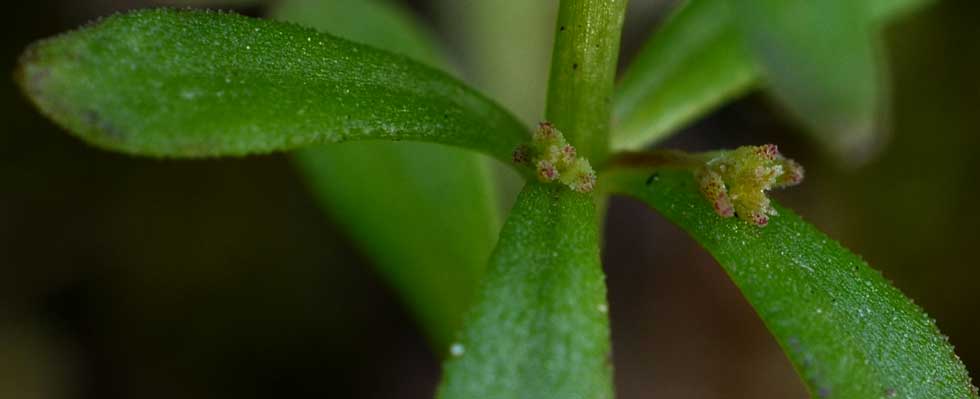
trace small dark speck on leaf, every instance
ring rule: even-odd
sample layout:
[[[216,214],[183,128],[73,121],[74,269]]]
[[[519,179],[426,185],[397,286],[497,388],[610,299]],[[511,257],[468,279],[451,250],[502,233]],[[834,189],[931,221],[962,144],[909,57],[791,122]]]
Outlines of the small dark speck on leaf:
[[[565,26],[561,25],[563,26],[560,26],[560,31],[565,31]]]
[[[824,387],[820,387],[818,390],[818,396],[822,398],[825,398],[830,397],[831,392],[829,388]]]
[[[577,63],[573,63],[572,67],[573,69],[577,69],[578,68],[578,64]]]
[[[647,179],[645,184],[648,186],[659,179],[659,173],[652,173]]]

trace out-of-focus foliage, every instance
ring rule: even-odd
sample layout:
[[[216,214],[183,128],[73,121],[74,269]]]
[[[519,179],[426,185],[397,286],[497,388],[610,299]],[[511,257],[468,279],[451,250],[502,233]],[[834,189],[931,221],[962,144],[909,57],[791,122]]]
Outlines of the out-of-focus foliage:
[[[613,150],[639,149],[663,139],[685,124],[744,92],[755,85],[760,73],[742,44],[737,29],[731,22],[731,11],[727,0],[690,0],[683,4],[647,42],[620,79],[614,100],[613,129],[610,140]]]
[[[487,162],[476,154],[444,146],[424,143],[363,142],[327,145],[299,150],[296,164],[308,178],[315,192],[332,218],[343,223],[362,248],[369,253],[380,271],[401,294],[404,301],[415,314],[421,327],[428,332],[432,345],[441,350],[447,347],[470,301],[496,239],[499,223],[495,192]],[[384,0],[288,0],[279,3],[272,13],[274,17],[321,29],[335,35],[402,54],[434,66],[443,64],[429,38],[408,13]]]
[[[885,80],[880,76],[876,33],[872,28],[869,4],[862,1],[846,0],[824,0],[815,2],[774,0],[732,0],[736,24],[762,68],[768,88],[785,106],[815,134],[819,142],[844,159],[852,162],[865,161],[880,140],[881,128],[878,115],[882,113]]]
[[[887,107],[881,86],[887,82],[880,75],[875,44],[879,28],[886,22],[932,2],[928,0],[880,0],[872,2],[828,1],[814,5],[804,2],[782,2],[758,3],[753,0],[691,0],[685,2],[649,40],[624,75],[618,87],[614,108],[612,145],[614,149],[637,149],[661,140],[689,122],[765,81],[771,83],[775,93],[807,122],[819,141],[846,158],[853,160],[853,155],[869,148],[883,130],[882,122],[875,119]]]

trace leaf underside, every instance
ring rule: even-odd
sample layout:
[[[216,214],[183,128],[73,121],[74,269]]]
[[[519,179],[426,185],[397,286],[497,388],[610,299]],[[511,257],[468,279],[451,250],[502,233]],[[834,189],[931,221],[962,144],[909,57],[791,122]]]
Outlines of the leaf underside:
[[[199,157],[261,153],[291,149],[310,144],[354,140],[414,140],[440,143],[481,151],[507,162],[513,149],[527,138],[527,129],[504,109],[443,73],[406,58],[294,25],[245,17],[228,13],[184,10],[154,9],[115,15],[85,28],[34,44],[22,55],[18,78],[26,93],[45,114],[88,142],[112,150],[141,155],[176,157]]]
[[[777,206],[779,212],[764,229],[733,219],[719,218],[702,197],[690,172],[621,170],[602,177],[609,191],[631,196],[649,205],[686,231],[720,263],[776,338],[815,397],[848,398],[978,398],[966,370],[932,320],[866,263],[787,209]]]

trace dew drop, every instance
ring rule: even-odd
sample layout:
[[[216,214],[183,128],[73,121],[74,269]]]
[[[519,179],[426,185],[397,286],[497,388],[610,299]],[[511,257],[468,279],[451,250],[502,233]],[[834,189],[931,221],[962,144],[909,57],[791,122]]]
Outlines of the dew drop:
[[[450,354],[454,357],[458,357],[463,355],[465,351],[465,350],[464,346],[460,343],[453,343],[450,347]]]

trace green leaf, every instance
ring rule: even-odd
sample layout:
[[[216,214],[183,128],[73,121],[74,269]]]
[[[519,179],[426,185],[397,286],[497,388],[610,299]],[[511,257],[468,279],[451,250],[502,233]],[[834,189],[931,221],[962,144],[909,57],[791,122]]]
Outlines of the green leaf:
[[[731,11],[726,0],[689,0],[679,8],[644,46],[624,74],[618,85],[614,100],[612,146],[614,150],[640,149],[669,135],[681,126],[754,87],[759,75],[758,67],[752,62],[751,54],[744,48],[739,33],[731,22]]]
[[[618,85],[614,101],[612,147],[617,150],[636,150],[663,139],[684,125],[757,86],[763,73],[754,59],[754,55],[745,45],[728,0],[687,0],[651,37],[626,71]],[[875,26],[933,2],[932,0],[870,0],[870,13]]]
[[[442,70],[446,70],[446,65],[438,50],[433,37],[420,26],[410,13],[389,0],[286,0],[275,3],[270,14],[273,18],[300,24],[349,40],[402,55]]]
[[[524,188],[505,224],[474,308],[467,316],[460,342],[451,348],[438,394],[441,399],[508,398],[612,398],[608,324],[604,279],[600,264],[594,205],[591,198],[554,185],[543,185],[532,181]]]
[[[426,333],[433,348],[445,349],[460,326],[463,313],[469,308],[499,229],[498,216],[488,169],[470,153],[451,148],[440,148],[424,143],[357,142],[331,145],[296,152],[297,165],[306,176],[315,194],[334,219],[344,226],[359,247],[369,254],[380,273],[397,291]]]
[[[555,15],[558,3],[547,1],[508,0],[481,1],[433,0],[430,5],[435,11],[445,39],[455,48],[466,49],[459,54],[459,62],[465,67],[467,79],[478,89],[516,113],[526,123],[535,124],[541,121],[545,106]],[[523,185],[515,185],[513,192],[514,198]]]
[[[743,33],[749,46],[762,65],[770,91],[830,149],[847,160],[861,160],[880,143],[882,130],[877,119],[882,110],[883,80],[879,73],[879,62],[870,17],[870,6],[866,2],[850,0],[793,1],[781,0],[732,0],[738,25]]]
[[[504,109],[445,74],[399,56],[294,25],[256,19],[226,13],[168,10],[147,10],[113,16],[91,26],[34,44],[22,55],[19,80],[33,101],[49,116],[90,143],[118,151],[147,155],[193,157],[249,154],[291,149],[315,143],[355,140],[414,140],[447,144],[482,151],[509,163],[512,150],[529,137],[526,128]]]
[[[701,196],[694,180],[689,172],[662,170],[656,173],[621,169],[601,178],[607,190],[632,196],[649,205],[686,231],[716,258],[746,297],[778,341],[815,397],[852,398],[978,398],[966,370],[932,320],[861,259],[830,239],[789,210],[778,206],[779,215],[772,217],[767,227],[759,228],[732,218],[719,218]]]
[[[933,4],[938,0],[869,0],[869,4],[871,15],[874,21],[879,23],[894,19],[901,18],[907,14],[918,10]]]
[[[426,332],[433,347],[444,350],[459,327],[464,312],[469,306],[499,230],[499,216],[494,201],[495,195],[486,161],[476,154],[440,145],[425,143],[358,142],[326,145],[302,149],[296,153],[297,166],[306,176],[319,200],[334,219],[345,226],[357,244],[370,256],[380,273],[397,291]],[[435,48],[411,16],[390,2],[370,0],[285,0],[272,11],[274,17],[314,27],[348,39],[403,54],[430,65],[441,64]]]

